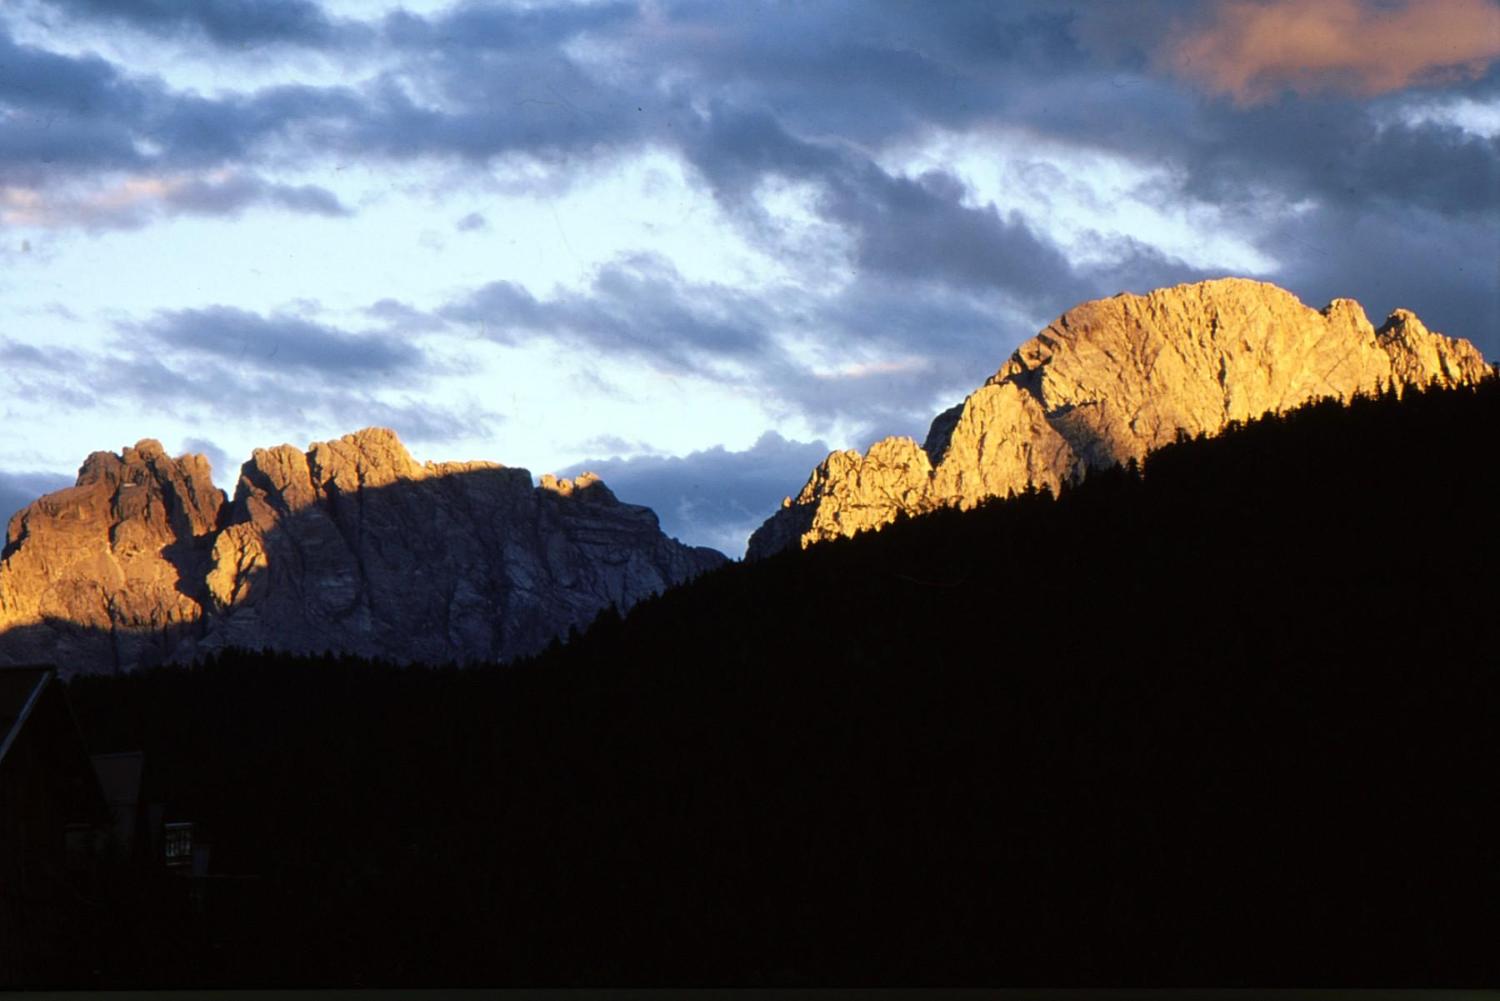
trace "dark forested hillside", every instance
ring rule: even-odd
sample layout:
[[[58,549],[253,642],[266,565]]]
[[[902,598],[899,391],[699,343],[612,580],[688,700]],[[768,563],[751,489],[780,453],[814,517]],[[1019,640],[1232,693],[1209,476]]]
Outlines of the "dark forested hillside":
[[[74,681],[68,694],[94,751],[144,748],[171,809],[212,831],[215,872],[257,878],[210,881],[204,910],[102,898],[80,906],[78,950],[64,970],[38,963],[21,980],[81,986],[479,984],[1471,984],[1500,978],[1500,852],[1488,814],[1500,774],[1495,569],[1500,382],[1478,388],[1318,405],[1152,454],[1144,468],[1096,475],[1057,499],[1038,494],[898,523],[880,532],[717,571],[526,663],[460,671],[232,654],[196,668]]]

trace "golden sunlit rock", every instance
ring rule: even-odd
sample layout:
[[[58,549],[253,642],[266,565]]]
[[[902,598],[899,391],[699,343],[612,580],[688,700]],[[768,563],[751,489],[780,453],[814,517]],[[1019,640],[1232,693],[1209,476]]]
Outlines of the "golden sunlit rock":
[[[649,508],[621,503],[593,473],[563,481],[547,475],[535,489],[528,471],[485,462],[417,463],[390,429],[371,428],[301,451],[289,445],[257,450],[243,467],[232,503],[212,486],[207,461],[198,455],[172,460],[151,440],[116,455],[96,452],[85,464],[77,486],[46,496],[15,515],[0,569],[0,663],[56,662],[65,674],[123,670],[163,661],[183,661],[228,646],[317,654],[329,651],[425,663],[502,659],[535,651],[612,604],[622,609],[725,561],[721,554],[668,539]]]
[[[752,557],[889,524],[900,510],[913,515],[939,506],[965,506],[1032,486],[1053,488],[1097,468],[1127,462],[1173,440],[1179,432],[1215,434],[1227,425],[1327,397],[1343,400],[1390,385],[1474,383],[1490,373],[1482,355],[1471,343],[1428,331],[1413,314],[1399,309],[1377,331],[1354,300],[1339,299],[1317,312],[1275,285],[1242,279],[1223,279],[1089,302],[1070,310],[1024,344],[985,385],[934,421],[922,451],[908,438],[885,439],[863,456],[856,452],[835,452],[814,471],[800,494],[756,531],[749,544]]]
[[[8,527],[4,559],[0,563],[0,663],[77,662],[108,668],[162,660],[171,650],[170,634],[197,622],[202,614],[200,573],[226,497],[212,483],[208,460],[199,454],[170,459],[157,441],[146,439],[118,455],[97,451],[84,462],[75,486],[45,496],[14,515]]]

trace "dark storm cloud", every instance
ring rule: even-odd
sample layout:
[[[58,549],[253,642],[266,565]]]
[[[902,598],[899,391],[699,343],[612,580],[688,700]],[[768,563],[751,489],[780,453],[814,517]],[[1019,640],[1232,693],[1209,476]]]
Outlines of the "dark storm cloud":
[[[316,373],[332,381],[361,382],[377,377],[403,383],[427,372],[429,365],[420,348],[401,338],[387,333],[354,333],[291,315],[262,315],[230,307],[216,306],[207,308],[165,312],[143,324],[130,325],[129,333],[167,351],[187,352],[272,371],[297,370]]]
[[[562,471],[561,475],[573,477],[586,470],[598,474],[622,501],[649,506],[658,514],[665,532],[689,544],[710,546],[736,558],[742,556],[749,534],[777,509],[785,496],[797,494],[812,468],[825,458],[829,450],[823,442],[792,442],[773,432],[766,432],[749,450],[733,451],[718,446],[679,457],[655,455],[587,460]]]
[[[48,6],[70,17],[101,21],[113,25],[123,25],[156,35],[200,34],[220,46],[243,47],[273,43],[321,46],[340,38],[335,24],[318,4],[305,0],[46,0]]]
[[[74,479],[59,474],[45,473],[13,473],[0,471],[0,535],[2,535],[12,515],[45,494],[74,485]]]

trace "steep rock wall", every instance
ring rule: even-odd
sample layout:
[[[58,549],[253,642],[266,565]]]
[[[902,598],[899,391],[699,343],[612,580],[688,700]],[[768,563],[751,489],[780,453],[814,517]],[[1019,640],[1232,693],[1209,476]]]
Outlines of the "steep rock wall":
[[[749,558],[889,524],[899,511],[915,514],[941,506],[970,507],[981,500],[1034,486],[1055,488],[1091,470],[1139,458],[1182,433],[1217,433],[1231,421],[1249,419],[1324,397],[1343,399],[1388,386],[1473,383],[1491,371],[1473,344],[1431,332],[1412,313],[1399,309],[1377,330],[1354,300],[1340,299],[1315,311],[1275,285],[1242,279],[1223,279],[1084,303],[1067,312],[1019,347],[1001,369],[960,405],[937,416],[921,450],[908,438],[885,439],[863,456],[856,452],[834,453],[814,470],[805,487],[750,538]]]
[[[589,473],[571,481],[545,476],[536,488],[528,471],[489,463],[416,463],[392,431],[369,429],[301,451],[288,445],[258,450],[242,468],[232,503],[213,487],[204,457],[169,458],[155,441],[144,441],[119,456],[97,452],[84,464],[75,487],[45,496],[13,517],[0,570],[0,663],[56,662],[65,674],[122,671],[164,661],[186,661],[229,646],[314,654],[326,651],[423,663],[506,659],[534,652],[612,604],[622,609],[725,562],[723,555],[667,538],[650,508],[622,503]]]

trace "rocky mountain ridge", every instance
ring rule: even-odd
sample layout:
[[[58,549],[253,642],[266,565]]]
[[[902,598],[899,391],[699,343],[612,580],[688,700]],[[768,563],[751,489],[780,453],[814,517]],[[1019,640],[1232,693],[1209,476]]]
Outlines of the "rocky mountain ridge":
[[[903,436],[878,441],[866,452],[834,452],[812,472],[805,486],[752,535],[747,557],[764,557],[785,548],[877,529],[903,513],[915,514],[945,506],[972,507],[981,500],[1034,486],[1054,489],[1093,470],[1136,459],[1181,434],[1215,434],[1229,425],[1327,396],[1347,400],[1357,393],[1435,382],[1447,386],[1477,382],[1492,371],[1470,342],[1430,332],[1413,313],[1398,309],[1376,330],[1357,301],[1341,298],[1315,311],[1278,286],[1244,279],[1221,279],[1134,295],[1126,293],[1074,307],[1020,346],[1002,368],[964,401],[936,417],[922,446]]]
[[[302,451],[287,445],[257,450],[243,468],[232,500],[214,486],[203,456],[169,457],[157,441],[145,440],[117,455],[98,451],[85,461],[75,486],[41,498],[12,517],[0,563],[0,663],[54,662],[67,674],[118,671],[166,661],[186,661],[227,646],[311,653],[329,651],[413,662],[501,660],[533,652],[612,604],[622,609],[726,561],[719,552],[682,545],[662,534],[652,510],[620,502],[598,478],[586,473],[571,481],[546,476],[534,487],[529,471],[482,462],[416,463],[393,432],[373,427]]]

